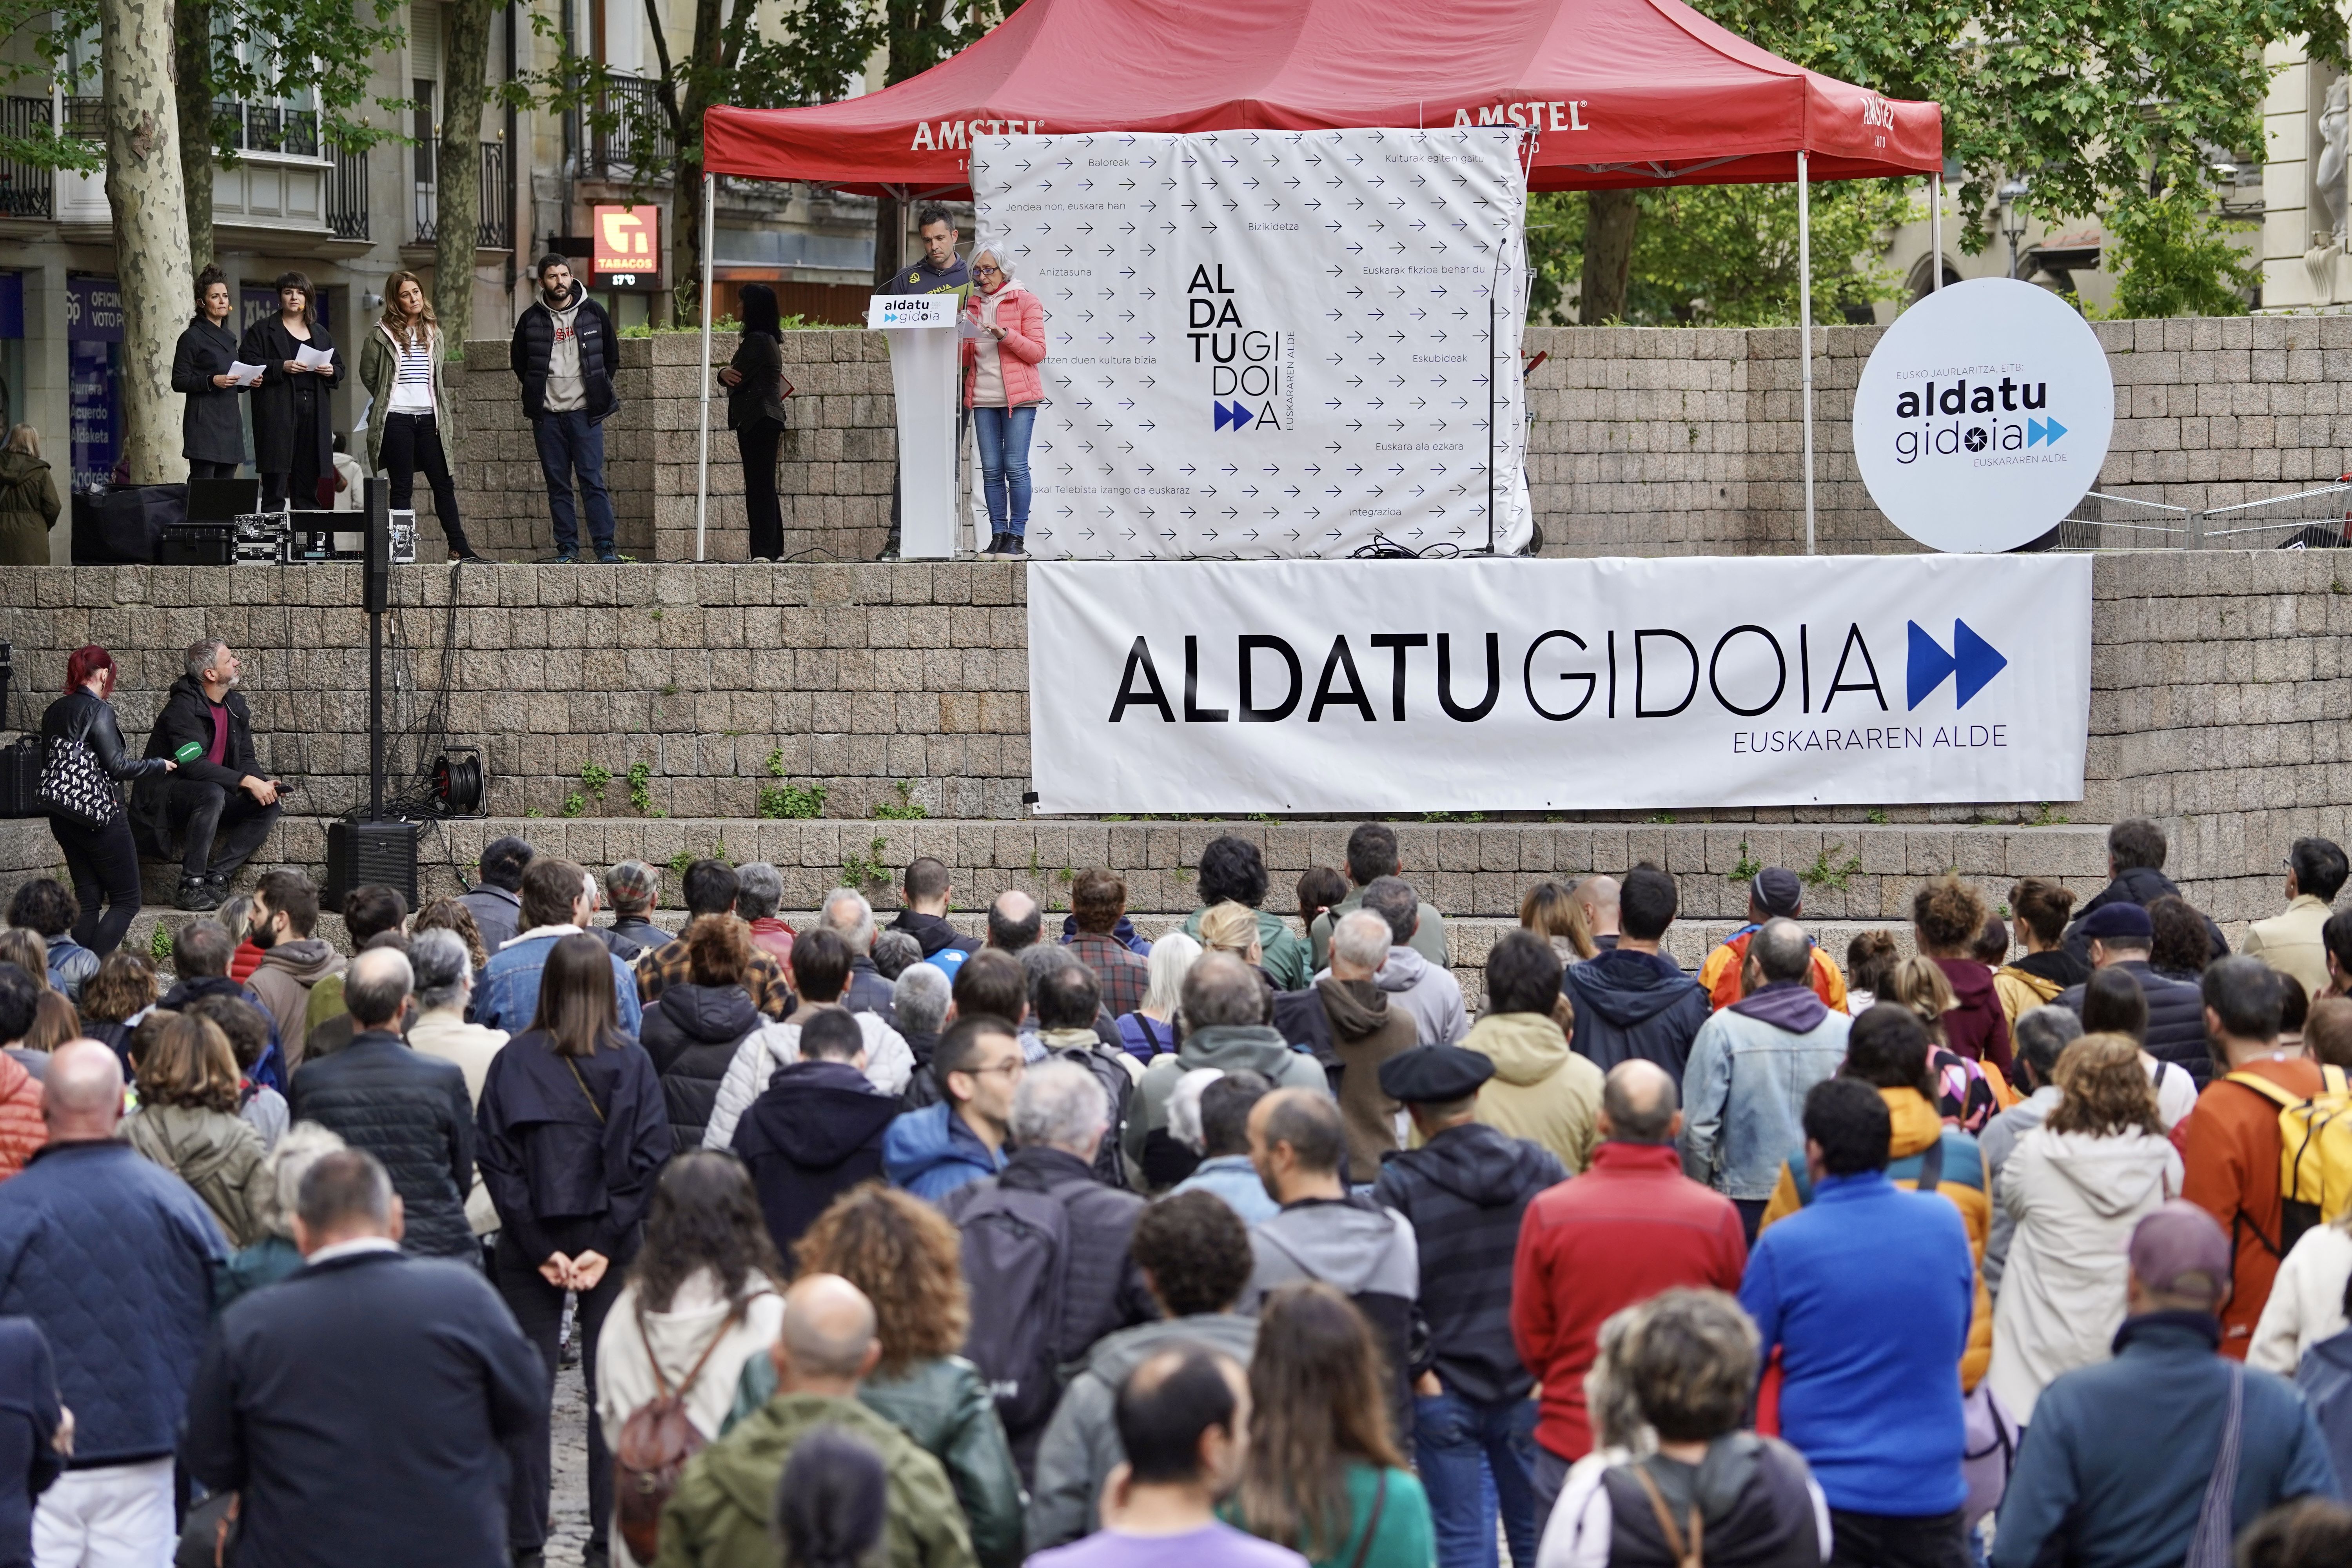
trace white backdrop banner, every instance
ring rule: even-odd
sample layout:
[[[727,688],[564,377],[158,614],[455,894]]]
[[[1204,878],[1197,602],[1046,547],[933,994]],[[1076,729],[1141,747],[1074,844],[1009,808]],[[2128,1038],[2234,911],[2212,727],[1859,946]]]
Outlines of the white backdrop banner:
[[[1422,812],[2079,800],[2083,794],[2091,669],[2092,562],[2084,555],[1285,563],[1038,563],[1028,572],[1032,770],[1041,812]]]
[[[1128,559],[1345,556],[1381,532],[1412,549],[1487,543],[1490,391],[1497,549],[1517,550],[1528,536],[1519,353],[1524,294],[1522,133],[1508,126],[1423,131],[1232,132],[1183,136],[1111,133],[978,139],[971,161],[980,238],[1046,307],[1045,395],[1029,452],[1034,497],[1026,548],[1036,556]]]

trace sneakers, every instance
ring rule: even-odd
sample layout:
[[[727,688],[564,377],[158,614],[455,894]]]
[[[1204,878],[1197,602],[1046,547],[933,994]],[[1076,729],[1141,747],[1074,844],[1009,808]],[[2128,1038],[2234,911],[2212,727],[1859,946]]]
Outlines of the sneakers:
[[[208,912],[219,909],[226,900],[226,882],[203,876],[190,877],[184,874],[175,899],[176,907],[181,910],[190,912]]]
[[[579,558],[576,553],[567,552],[559,553],[542,563],[574,565],[579,563]]]
[[[598,563],[606,564],[632,563],[634,558],[615,550],[606,550],[599,552],[596,558]]]
[[[1009,533],[1004,535],[1002,547],[998,552],[1009,556],[1025,556],[1025,542],[1024,536],[1020,534]]]

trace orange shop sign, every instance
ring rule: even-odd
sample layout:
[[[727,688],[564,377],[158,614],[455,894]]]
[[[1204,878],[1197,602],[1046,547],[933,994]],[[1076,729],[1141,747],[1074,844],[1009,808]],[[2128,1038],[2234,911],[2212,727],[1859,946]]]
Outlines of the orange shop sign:
[[[653,289],[660,286],[660,208],[642,204],[634,205],[597,205],[592,210],[592,280],[594,286],[623,289]]]

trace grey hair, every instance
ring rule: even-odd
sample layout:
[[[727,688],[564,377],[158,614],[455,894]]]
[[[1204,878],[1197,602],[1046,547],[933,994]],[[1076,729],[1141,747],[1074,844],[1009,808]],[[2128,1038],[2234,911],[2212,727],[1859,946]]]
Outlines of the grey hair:
[[[1170,1095],[1168,1109],[1170,1135],[1197,1153],[1206,1152],[1206,1137],[1202,1124],[1202,1097],[1209,1086],[1225,1076],[1221,1068],[1201,1067],[1185,1071]]]
[[[855,889],[841,886],[827,893],[822,908],[822,920],[841,936],[854,956],[870,954],[877,928],[871,904]],[[845,922],[836,917],[835,909],[855,910],[854,917]]]
[[[783,880],[776,867],[771,863],[755,861],[737,868],[739,886],[736,905],[736,914],[748,921],[774,916],[783,895]]]
[[[1022,1146],[1045,1145],[1070,1151],[1090,1159],[1108,1123],[1110,1110],[1107,1094],[1091,1071],[1073,1060],[1051,1059],[1028,1069],[1023,1076],[1013,1104],[1009,1125],[1015,1143]]]
[[[206,670],[210,669],[220,653],[226,649],[226,640],[218,637],[207,637],[190,644],[184,651],[185,674],[191,679],[201,682]]]
[[[908,967],[922,961],[921,944],[905,931],[884,928],[877,933],[872,952],[877,970],[886,978],[895,981]]]
[[[1150,979],[1142,1008],[1163,1019],[1174,1018],[1181,1005],[1184,979],[1202,952],[1201,943],[1179,929],[1155,941],[1148,963]]]
[[[268,1233],[290,1241],[302,1179],[320,1157],[347,1147],[344,1141],[334,1131],[308,1121],[297,1123],[280,1136],[265,1161],[272,1178],[258,1195],[257,1219]]]
[[[902,1032],[938,1033],[942,1027],[951,996],[951,985],[944,971],[926,961],[908,965],[895,981],[891,1001]]]
[[[1377,911],[1360,908],[1343,916],[1333,929],[1329,945],[1334,955],[1346,958],[1350,964],[1375,970],[1386,962],[1392,944],[1392,930],[1387,919]]]
[[[2079,1015],[2068,1008],[2050,1004],[2021,1012],[2011,1029],[2019,1056],[2032,1064],[2044,1083],[2052,1082],[2057,1059],[2068,1045],[2083,1037],[2084,1029]]]
[[[463,939],[457,932],[442,928],[430,928],[411,935],[407,951],[414,977],[415,996],[419,1008],[427,1011],[455,1005],[461,1001],[472,978],[470,958]]]
[[[1393,934],[1392,941],[1395,945],[1408,944],[1416,931],[1419,921],[1417,895],[1412,888],[1400,877],[1387,876],[1377,879],[1364,888],[1360,907],[1374,911],[1385,919]]]
[[[1231,954],[1204,952],[1188,972],[1183,987],[1182,1013],[1187,1032],[1220,1026],[1255,1026],[1264,1023],[1266,1006],[1263,984],[1257,972]]]
[[[1583,1382],[1595,1450],[1618,1449],[1635,1457],[1655,1448],[1656,1434],[1648,1425],[1634,1394],[1629,1360],[1640,1330],[1651,1305],[1645,1301],[1619,1310],[1604,1321],[1597,1336],[1595,1359]]]
[[[613,908],[621,914],[641,914],[650,909],[656,898],[658,885],[658,872],[643,861],[627,860],[613,866],[607,876],[605,885]]]
[[[1016,951],[1013,955],[1020,963],[1024,973],[1026,997],[1032,1009],[1035,1007],[1039,985],[1045,976],[1067,965],[1080,963],[1079,960],[1066,948],[1056,943],[1039,942]]]

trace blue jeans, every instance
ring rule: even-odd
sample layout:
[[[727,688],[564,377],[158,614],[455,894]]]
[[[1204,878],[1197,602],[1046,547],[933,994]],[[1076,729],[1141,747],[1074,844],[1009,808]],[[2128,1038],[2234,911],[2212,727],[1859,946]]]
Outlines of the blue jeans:
[[[614,552],[615,521],[604,478],[604,452],[601,423],[592,423],[584,409],[557,413],[545,413],[533,422],[535,443],[548,487],[554,541],[559,554],[572,555],[578,553],[579,537],[573,494],[574,474],[585,502],[590,536],[599,555]]]
[[[1017,408],[974,407],[971,412],[982,473],[983,492],[992,532],[1024,536],[1030,511],[1032,489],[1027,456],[1036,411],[1034,405]]]
[[[1533,1564],[1539,1536],[1533,1486],[1538,1403],[1526,1398],[1489,1405],[1471,1402],[1449,1391],[1434,1396],[1416,1395],[1414,1441],[1418,1468],[1433,1519],[1438,1568],[1494,1568],[1497,1562],[1495,1518],[1498,1508],[1514,1565]]]

